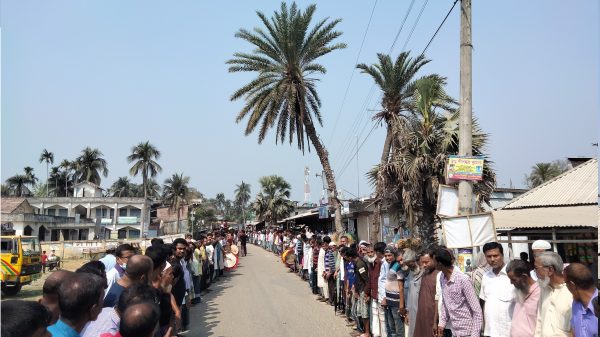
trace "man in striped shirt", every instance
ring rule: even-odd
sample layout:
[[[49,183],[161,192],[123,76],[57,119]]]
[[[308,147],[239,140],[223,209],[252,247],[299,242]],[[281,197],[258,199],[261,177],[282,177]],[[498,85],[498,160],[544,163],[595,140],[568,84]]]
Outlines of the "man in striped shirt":
[[[433,256],[436,268],[442,272],[441,283],[443,306],[439,320],[438,327],[438,335],[442,336],[447,322],[451,322],[453,336],[460,337],[468,336],[475,337],[479,337],[481,330],[483,319],[481,308],[473,287],[468,277],[453,266],[451,253],[445,247],[440,247],[434,251]]]
[[[335,269],[335,259],[334,250],[336,246],[334,242],[329,240],[329,242],[325,252],[325,271],[324,276],[326,283],[327,281],[328,288],[329,304],[333,305],[335,298],[335,280],[333,276]],[[325,237],[323,242],[327,242],[328,237]]]

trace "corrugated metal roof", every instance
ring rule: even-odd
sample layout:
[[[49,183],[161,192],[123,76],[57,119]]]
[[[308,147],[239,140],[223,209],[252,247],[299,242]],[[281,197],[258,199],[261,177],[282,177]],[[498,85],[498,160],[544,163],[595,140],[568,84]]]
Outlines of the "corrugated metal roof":
[[[587,205],[583,206],[572,206],[560,207],[538,208],[514,209],[503,209],[492,212],[494,224],[497,229],[531,228],[568,227],[598,227],[598,220],[600,213],[600,209],[594,205]]]
[[[508,203],[503,209],[514,209],[540,207],[561,206],[586,205],[596,205],[598,201],[598,159],[592,159],[587,162],[567,171],[553,179],[531,190]]]

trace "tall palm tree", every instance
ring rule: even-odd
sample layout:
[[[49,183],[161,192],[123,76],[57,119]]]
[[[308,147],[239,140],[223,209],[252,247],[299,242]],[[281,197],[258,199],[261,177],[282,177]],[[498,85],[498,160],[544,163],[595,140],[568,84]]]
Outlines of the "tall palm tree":
[[[68,196],[68,185],[70,181],[71,175],[72,170],[73,172],[73,162],[70,161],[66,159],[63,159],[58,166],[62,168],[64,173],[63,173],[66,177],[66,179],[64,179],[65,185],[65,196]]]
[[[27,185],[31,186],[33,185],[33,181],[31,178],[24,174],[17,174],[8,178],[6,181],[9,187],[17,196],[22,197],[24,193],[24,187],[25,189]]]
[[[536,163],[531,169],[530,175],[526,178],[526,182],[529,188],[533,188],[538,186],[549,180],[550,180],[561,174],[565,170],[562,170],[557,164],[553,163]]]
[[[242,223],[245,224],[246,220],[245,208],[250,200],[251,196],[251,186],[243,181],[238,185],[236,185],[235,194],[235,203],[241,208],[242,218]]]
[[[261,190],[258,194],[256,199],[252,206],[255,212],[260,219],[264,220],[273,226],[277,225],[277,221],[289,216],[293,209],[293,204],[290,199],[289,201],[291,185],[281,177],[276,175],[262,177],[259,181],[261,186]]]
[[[225,208],[226,198],[224,194],[225,193],[218,193],[216,196],[215,201],[215,205],[223,217],[225,216]]]
[[[140,172],[142,175],[142,181],[144,196],[146,200],[148,196],[148,191],[147,186],[149,177],[156,177],[157,174],[162,171],[162,167],[155,161],[160,158],[161,154],[159,150],[147,141],[146,142],[142,142],[131,148],[131,154],[127,157],[128,163],[134,163],[129,172],[133,176],[137,176]]]
[[[384,165],[378,165],[370,174],[370,179],[373,184],[382,175],[385,187],[384,191],[390,196],[390,211],[405,215],[407,226],[417,229],[412,234],[421,237],[426,247],[434,243],[435,231],[435,214],[437,202],[437,193],[439,185],[445,183],[445,167],[448,156],[458,152],[459,113],[452,99],[444,92],[445,79],[438,76],[429,76],[416,80],[411,112],[403,123],[393,123],[393,138],[392,151],[390,161]],[[491,168],[491,162],[486,161],[483,174],[483,181],[475,185],[474,191],[480,201],[488,201],[495,185],[495,174]],[[475,119],[473,126],[473,155],[482,157],[488,136],[482,132]]]
[[[35,170],[31,167],[28,166],[24,168],[24,172],[26,176],[30,178],[30,179],[33,183],[33,186],[35,186],[36,182],[39,180],[35,175],[33,172]]]
[[[103,157],[103,153],[99,149],[87,147],[81,151],[81,155],[76,159],[77,165],[77,170],[76,174],[77,180],[86,181],[99,185],[101,182],[101,175],[107,178],[108,174],[107,161]]]
[[[59,167],[55,166],[53,166],[50,170],[50,180],[51,178],[54,182],[54,196],[57,197],[59,196],[58,180],[61,172]]]
[[[317,153],[325,173],[329,191],[329,200],[335,211],[335,225],[338,232],[342,232],[341,211],[334,175],[330,165],[328,152],[317,133],[315,123],[322,125],[321,103],[316,86],[318,79],[314,76],[327,72],[324,66],[316,62],[319,58],[335,50],[345,48],[346,44],[334,42],[342,33],[334,29],[341,20],[323,19],[310,26],[317,6],[311,4],[303,11],[294,3],[289,7],[283,2],[279,11],[269,18],[262,12],[256,12],[266,30],[258,27],[251,31],[242,28],[234,35],[248,42],[255,48],[251,53],[238,52],[234,54],[234,58],[228,61],[230,72],[256,72],[257,77],[233,93],[230,100],[245,99],[245,105],[236,117],[236,123],[248,118],[245,130],[246,135],[252,133],[260,123],[258,138],[258,142],[262,143],[269,129],[276,127],[275,143],[288,141],[291,145],[294,141],[302,152],[312,144]]]
[[[129,197],[133,196],[133,190],[134,186],[130,181],[128,177],[119,177],[112,185],[109,189],[110,195],[114,197]]]
[[[388,163],[392,141],[392,124],[400,122],[404,114],[411,109],[411,99],[414,93],[414,78],[420,69],[429,62],[423,55],[413,58],[409,57],[409,52],[402,52],[393,63],[390,55],[378,53],[379,63],[374,65],[358,64],[357,67],[363,73],[370,75],[383,93],[381,102],[382,110],[378,113],[374,115],[373,120],[379,124],[385,124],[386,130],[386,136],[380,161],[380,165],[384,165]],[[383,177],[379,176],[375,184],[376,189],[375,202],[375,209],[371,225],[371,241],[375,241],[379,234],[381,222],[381,209],[383,204],[385,204],[385,194],[383,190]]]
[[[47,187],[46,194],[46,198],[48,195],[48,190],[49,168],[49,164],[53,164],[54,162],[54,154],[46,149],[44,149],[39,158],[39,163],[45,162],[47,166],[47,174],[46,187]]]
[[[184,177],[182,172],[181,174],[173,174],[173,176],[165,180],[163,188],[163,200],[165,203],[170,205],[171,210],[175,210],[177,213],[177,227],[179,231],[180,219],[180,211],[182,206],[188,202],[189,183],[190,177]]]

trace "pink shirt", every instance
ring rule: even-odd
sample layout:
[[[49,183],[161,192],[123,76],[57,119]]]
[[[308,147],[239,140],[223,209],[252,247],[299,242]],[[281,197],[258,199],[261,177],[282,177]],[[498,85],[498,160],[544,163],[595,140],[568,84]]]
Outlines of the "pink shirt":
[[[512,319],[511,332],[511,337],[529,337],[534,336],[536,325],[538,304],[540,297],[540,289],[538,284],[536,281],[530,288],[527,296],[522,304],[517,298]]]

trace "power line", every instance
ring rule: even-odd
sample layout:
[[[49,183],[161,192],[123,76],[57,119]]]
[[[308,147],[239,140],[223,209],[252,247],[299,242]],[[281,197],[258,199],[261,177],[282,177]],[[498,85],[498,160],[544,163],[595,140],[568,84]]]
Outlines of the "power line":
[[[341,144],[341,146],[349,141],[357,126],[360,125],[361,118],[368,114],[360,114],[363,110],[367,108],[369,99],[370,100],[372,93],[375,88],[375,84],[372,84],[368,94],[364,101],[360,110],[356,117],[350,132],[347,135],[344,140]],[[396,34],[392,44],[389,50],[388,54],[391,54],[395,45],[412,10],[414,4],[416,0],[412,0],[405,14],[401,24]],[[346,150],[342,150],[343,154],[339,158],[343,158],[348,155],[347,151],[348,147]],[[363,128],[363,131],[366,126],[366,124]],[[381,100],[381,94],[379,98]],[[421,14],[423,10],[422,8]],[[353,72],[354,75],[354,69]],[[338,116],[339,119],[339,113]]]
[[[421,9],[408,37],[404,45],[403,46],[402,51],[406,50],[406,48],[410,39],[411,39],[413,33],[423,13],[425,8],[427,5],[429,0],[425,0]]]
[[[429,0],[425,0],[418,15],[404,44],[402,50],[403,51],[405,50],[414,32],[427,5]],[[366,141],[373,131],[377,123],[375,123],[373,127],[363,141],[360,146],[354,154],[350,151],[350,157],[346,160],[344,165],[342,169],[339,173],[338,178],[342,176],[345,170],[349,165],[349,164],[356,155],[362,146]],[[399,35],[398,33],[390,49],[390,53],[391,53]],[[401,26],[401,30],[408,15],[407,14]],[[408,13],[412,7],[414,0],[413,0],[409,8]],[[380,97],[381,100],[383,94],[381,94]]]
[[[440,30],[455,7],[455,6],[459,0],[455,0],[452,6],[435,32],[429,41],[421,54],[422,55],[424,55],[426,51]]]
[[[331,135],[328,141],[330,145],[332,140],[335,133],[336,129],[348,94],[351,83],[361,54],[372,19],[378,0],[376,0],[373,6],[361,43],[356,59],[355,63],[352,70],[350,78],[346,87],[345,91],[340,108],[337,115]]]

